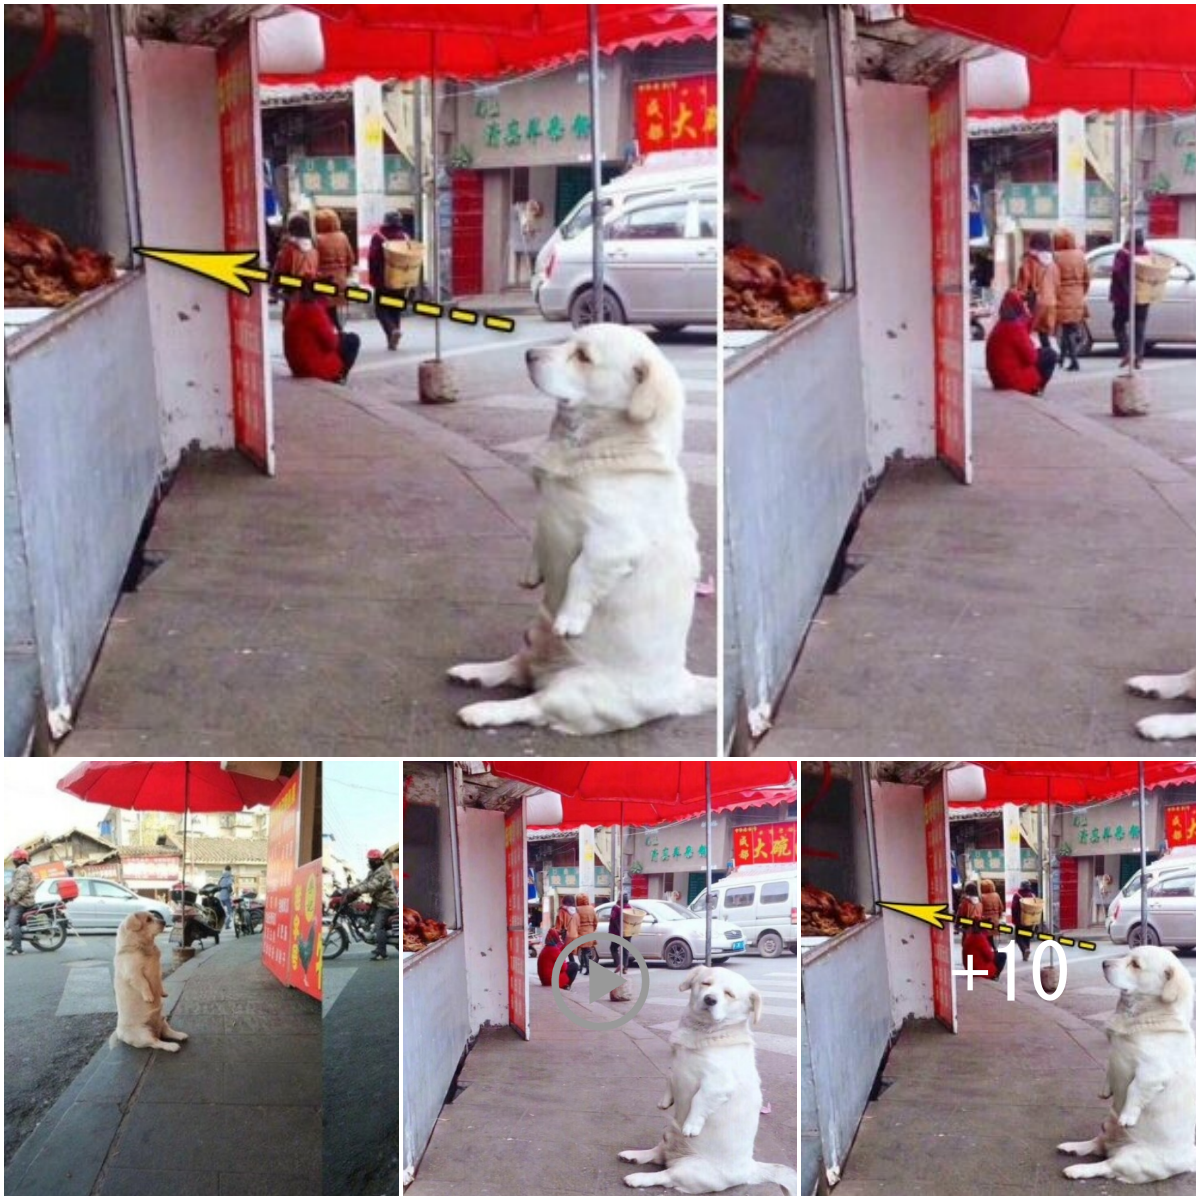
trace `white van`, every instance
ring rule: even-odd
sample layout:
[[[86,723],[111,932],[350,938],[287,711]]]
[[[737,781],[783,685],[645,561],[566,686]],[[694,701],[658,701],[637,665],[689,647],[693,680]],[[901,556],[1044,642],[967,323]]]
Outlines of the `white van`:
[[[798,941],[798,867],[768,868],[735,871],[712,885],[715,901],[714,918],[735,922],[743,932],[747,949],[756,946],[764,958],[778,957],[786,949],[796,952]],[[702,891],[689,907],[703,916],[706,891]]]
[[[719,160],[715,149],[667,151],[647,155],[645,161],[605,184],[600,192],[603,214],[618,212],[630,202],[680,191],[716,191],[720,183]],[[535,302],[545,280],[547,267],[561,242],[586,235],[589,246],[592,221],[592,193],[588,192],[571,210],[539,250],[530,281],[531,291]]]

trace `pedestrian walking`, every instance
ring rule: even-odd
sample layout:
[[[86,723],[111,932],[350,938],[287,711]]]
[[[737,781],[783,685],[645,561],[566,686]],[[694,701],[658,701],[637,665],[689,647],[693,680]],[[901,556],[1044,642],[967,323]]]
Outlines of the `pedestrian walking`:
[[[1113,883],[1111,875],[1104,873],[1095,878],[1093,886],[1093,923],[1104,923],[1112,897]]]
[[[988,337],[985,350],[986,366],[993,387],[999,390],[1012,390],[1035,396],[1042,395],[1052,376],[1058,360],[1055,351],[1049,347],[1035,348],[1030,335],[1031,319],[1022,294],[1015,288],[1006,293],[999,310],[999,318]]]
[[[385,213],[380,227],[371,238],[368,250],[368,266],[370,282],[374,293],[374,305],[375,315],[386,336],[388,350],[394,351],[398,346],[401,336],[400,309],[380,304],[381,297],[405,299],[405,290],[389,288],[387,282],[386,243],[399,241],[407,242],[411,241],[404,227],[402,215],[396,210]]]
[[[308,217],[300,212],[288,219],[287,231],[275,260],[272,276],[272,284],[279,289],[279,279],[283,276],[295,277],[307,281],[316,279],[319,268],[319,259]],[[293,284],[282,290],[283,312],[285,319],[295,296]]]
[[[1037,336],[1042,349],[1052,349],[1051,338],[1055,331],[1057,322],[1056,312],[1059,272],[1052,253],[1049,235],[1041,230],[1030,234],[1029,243],[1021,261],[1016,282],[1016,290],[1021,294],[1032,317],[1032,332]]]
[[[285,311],[283,333],[284,355],[293,375],[298,378],[314,378],[330,382],[345,383],[359,353],[360,335],[350,332],[340,332],[334,324],[329,311],[307,284],[294,298]]]
[[[1109,290],[1109,297],[1113,312],[1113,332],[1121,354],[1120,366],[1128,366],[1130,361],[1129,316],[1131,289],[1135,287],[1134,272],[1134,257],[1146,253],[1145,232],[1139,229],[1134,232],[1132,240],[1127,237],[1114,258]],[[1133,365],[1140,368],[1144,354],[1145,333],[1148,317],[1149,303],[1134,303]]]
[[[318,259],[318,278],[338,288],[337,297],[325,297],[324,302],[335,325],[339,331],[343,331],[347,309],[344,291],[351,281],[351,274],[356,264],[356,253],[341,226],[340,218],[335,210],[327,208],[317,209],[314,218]]]
[[[579,893],[576,897],[576,906],[578,917],[578,936],[586,936],[595,932],[598,924],[598,919],[596,910],[589,901],[586,893]],[[582,943],[580,948],[581,952],[580,958],[583,975],[590,975],[590,962],[595,953],[596,941]]]
[[[1054,235],[1054,260],[1058,270],[1056,298],[1056,315],[1061,354],[1064,370],[1079,371],[1078,354],[1085,341],[1085,327],[1089,314],[1086,298],[1090,281],[1090,271],[1085,253],[1076,246],[1074,235],[1068,229],[1058,229]]]
[[[995,925],[1001,922],[1004,912],[1004,903],[992,880],[986,879],[981,881],[980,888],[980,897],[982,913],[982,919]],[[994,929],[987,933],[994,951],[996,947],[996,935]]]
[[[561,907],[556,919],[555,929],[559,934],[562,940],[562,944],[568,944],[580,936],[580,923],[578,911],[571,896]],[[569,955],[570,960],[574,963],[577,950],[572,950]]]
[[[34,904],[37,882],[29,862],[28,854],[19,846],[10,854],[15,869],[5,889],[6,920],[11,940],[8,955],[22,955],[22,918]]]
[[[1036,881],[1023,881],[1012,900],[1012,922],[1016,929],[1017,942],[1022,954],[1023,960],[1029,960],[1033,935],[1040,930],[1044,906],[1042,900],[1036,896]]]
[[[218,881],[218,895],[224,908],[225,916],[225,930],[231,928],[232,922],[232,894],[234,879],[230,865],[226,864],[223,872]]]

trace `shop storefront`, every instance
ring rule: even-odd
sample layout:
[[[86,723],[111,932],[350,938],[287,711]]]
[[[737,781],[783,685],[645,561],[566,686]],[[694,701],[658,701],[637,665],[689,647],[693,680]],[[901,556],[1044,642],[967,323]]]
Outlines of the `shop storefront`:
[[[891,458],[941,458],[960,479],[970,477],[969,375],[965,368],[967,319],[960,285],[966,248],[964,100],[957,57],[947,51],[918,69],[919,30],[891,41],[902,22],[854,15],[848,6],[733,6],[726,8],[724,135],[726,150],[725,392],[726,740],[739,751],[765,732],[822,594],[839,583],[840,551],[862,506]]]

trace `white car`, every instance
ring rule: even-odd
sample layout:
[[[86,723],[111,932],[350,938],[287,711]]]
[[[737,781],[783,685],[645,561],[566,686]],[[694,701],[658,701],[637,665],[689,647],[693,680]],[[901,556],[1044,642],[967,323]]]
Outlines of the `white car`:
[[[704,960],[706,919],[671,901],[648,899],[633,899],[630,904],[646,914],[639,932],[628,940],[648,960],[662,960],[671,969],[684,970],[690,968],[695,960]],[[741,929],[715,917],[712,922],[712,937],[713,965],[721,965],[730,957],[745,952],[745,940]],[[613,907],[611,902],[597,907],[598,933],[606,932]],[[600,941],[596,948],[604,959],[611,959],[611,943]]]
[[[1176,264],[1167,283],[1165,298],[1151,305],[1148,313],[1145,338],[1147,352],[1156,345],[1173,344],[1194,346],[1196,341],[1196,241],[1192,239],[1147,239],[1147,250],[1175,259]],[[1088,339],[1085,352],[1091,352],[1097,343],[1115,343],[1112,322],[1112,306],[1109,295],[1113,263],[1120,245],[1113,243],[1096,248],[1087,254],[1091,280],[1087,296],[1089,318],[1087,323]]]
[[[171,908],[167,904],[146,899],[118,882],[101,879],[77,877],[73,880],[79,887],[79,896],[67,903],[67,915],[73,929],[80,933],[92,932],[115,933],[125,917],[134,912],[154,912],[160,916],[169,930],[173,926],[174,917]],[[59,898],[59,885],[65,880],[57,878],[40,882],[35,897],[36,902],[41,903]]]

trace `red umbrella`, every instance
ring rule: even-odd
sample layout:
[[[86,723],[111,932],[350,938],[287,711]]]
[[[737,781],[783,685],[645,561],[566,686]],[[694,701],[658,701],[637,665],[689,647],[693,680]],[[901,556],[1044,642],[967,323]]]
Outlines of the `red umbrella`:
[[[573,4],[487,5],[430,5],[317,4],[299,6],[320,16],[325,50],[324,69],[311,75],[264,75],[267,82],[295,82],[301,79],[325,85],[340,84],[361,75],[393,80],[429,77],[480,80],[563,64],[583,56],[588,47],[588,5]],[[646,44],[653,46],[699,38],[715,41],[717,26],[716,6],[601,4],[599,8],[599,48],[604,53]]]
[[[976,760],[985,773],[987,794],[983,801],[965,803],[971,807],[999,807],[1006,803],[1021,805],[1053,804],[1072,805],[1092,804],[1136,793],[1139,788],[1139,764],[1135,761],[1096,761],[1078,760],[1056,761],[996,761]],[[1197,777],[1195,760],[1153,761],[1144,763],[1145,787],[1150,790],[1171,785],[1193,783]]]
[[[185,814],[182,881],[186,886],[187,813],[192,811],[205,813],[239,811],[246,807],[263,804],[268,805],[278,796],[285,779],[266,780],[223,770],[219,762],[207,760],[90,760],[81,764],[57,782],[57,789],[88,801],[131,810],[181,812]]]

